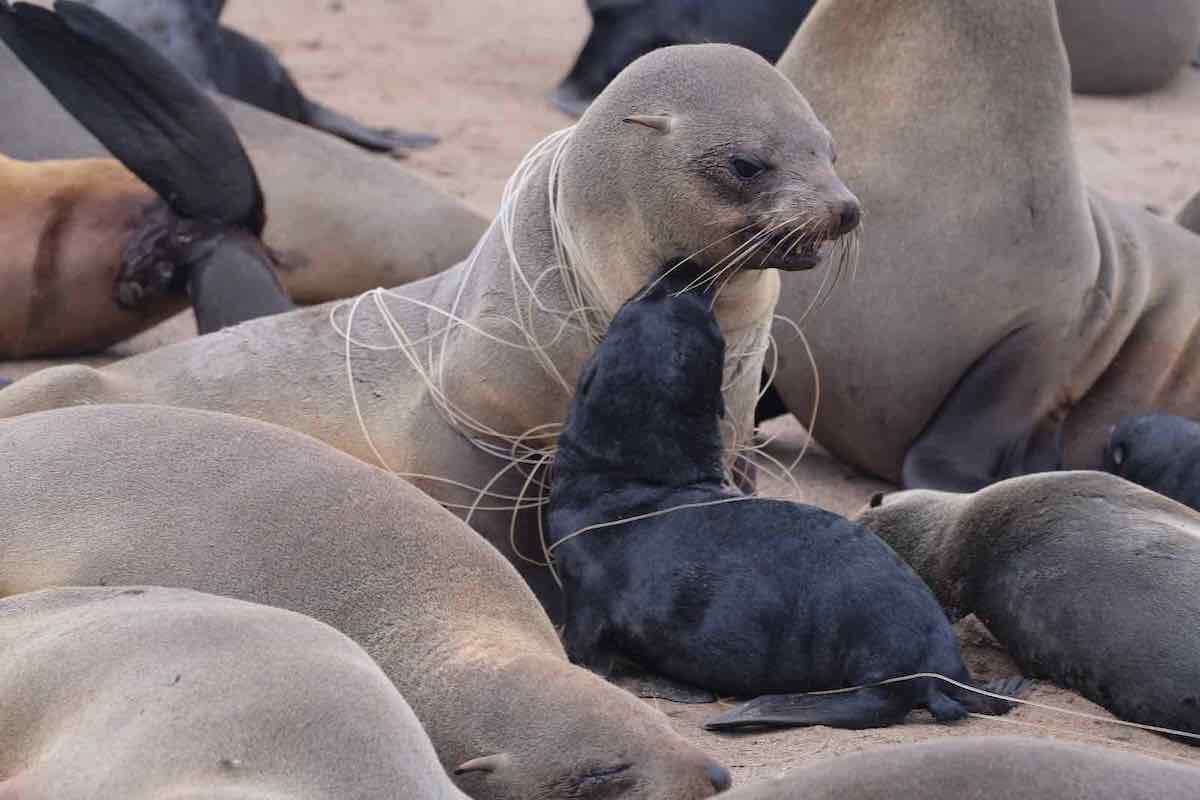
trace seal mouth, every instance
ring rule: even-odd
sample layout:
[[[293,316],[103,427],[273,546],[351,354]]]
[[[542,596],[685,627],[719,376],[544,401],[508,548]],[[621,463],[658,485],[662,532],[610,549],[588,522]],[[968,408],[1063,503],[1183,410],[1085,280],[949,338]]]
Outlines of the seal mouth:
[[[825,261],[824,247],[830,241],[824,238],[797,241],[795,236],[782,235],[770,237],[761,248],[762,256],[748,259],[746,269],[777,269],[785,271],[807,271],[815,268]]]

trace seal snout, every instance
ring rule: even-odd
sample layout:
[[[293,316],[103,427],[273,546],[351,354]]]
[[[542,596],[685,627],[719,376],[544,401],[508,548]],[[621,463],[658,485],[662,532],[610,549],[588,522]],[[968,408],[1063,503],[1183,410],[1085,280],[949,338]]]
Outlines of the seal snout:
[[[859,224],[861,220],[861,207],[857,199],[852,196],[849,198],[833,206],[832,213],[834,221],[831,226],[830,239],[837,239],[853,231]]]
[[[706,772],[713,787],[717,793],[725,792],[732,787],[733,781],[732,776],[729,770],[715,761],[711,761],[706,767]]]

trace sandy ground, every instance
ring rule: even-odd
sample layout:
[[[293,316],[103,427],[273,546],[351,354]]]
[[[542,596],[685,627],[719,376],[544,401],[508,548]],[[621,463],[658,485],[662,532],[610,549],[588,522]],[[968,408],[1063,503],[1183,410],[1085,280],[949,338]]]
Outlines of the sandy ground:
[[[408,158],[408,165],[490,217],[505,181],[525,151],[544,135],[572,122],[549,105],[546,95],[568,68],[589,26],[582,0],[277,0],[266,3],[232,0],[225,21],[260,38],[277,51],[308,93],[370,122],[439,134],[441,145]],[[1190,69],[1172,87],[1152,95],[1128,99],[1078,98],[1075,107],[1080,158],[1089,181],[1119,199],[1172,211],[1200,186],[1200,75]],[[906,726],[864,733],[814,729],[721,737],[702,732],[698,723],[717,712],[716,706],[683,706],[658,702],[681,732],[730,765],[739,784],[772,777],[820,759],[882,745],[964,734],[1024,734],[1090,741],[1200,763],[1200,752],[1151,734],[1026,708],[1000,721],[973,719],[950,728],[917,714]],[[845,513],[858,508],[873,491],[889,488],[855,474],[819,450],[811,451],[798,471],[799,492],[781,481],[767,480],[767,491],[802,498]],[[982,627],[970,618],[959,627],[970,667],[981,678],[1016,674],[1016,669]],[[1068,691],[1042,685],[1030,696],[1033,701],[1107,717],[1106,713]],[[793,420],[774,426],[784,436],[770,452],[790,462],[800,446],[803,432]],[[189,333],[186,319],[122,349],[127,352]],[[34,365],[7,366],[0,374],[14,378]]]

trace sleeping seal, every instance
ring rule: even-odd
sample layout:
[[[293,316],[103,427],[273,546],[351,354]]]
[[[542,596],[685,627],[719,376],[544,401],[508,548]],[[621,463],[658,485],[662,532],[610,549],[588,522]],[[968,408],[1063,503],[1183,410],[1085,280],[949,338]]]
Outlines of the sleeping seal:
[[[1200,424],[1190,419],[1162,414],[1149,414],[1125,418],[1114,429],[1105,453],[1105,470],[1161,494],[1196,510],[1200,510]]]
[[[706,297],[686,290],[692,278],[675,271],[655,282],[617,314],[582,375],[555,458],[547,531],[555,564],[563,581],[567,611],[564,637],[571,660],[604,670],[615,656],[624,656],[673,680],[735,696],[794,693],[858,686],[916,673],[934,673],[969,682],[953,631],[930,591],[896,555],[874,535],[832,513],[798,503],[743,496],[725,486],[719,420],[725,414],[721,392],[724,343]],[[1007,706],[927,679],[844,694],[807,697],[765,697],[708,723],[711,730],[762,724],[826,725],[849,728],[881,727],[899,722],[916,706],[928,707],[938,721],[961,720],[970,710],[1006,712]]]
[[[0,593],[13,594],[55,585],[144,584],[184,587],[300,612],[333,626],[362,646],[395,684],[427,730],[442,763],[475,800],[569,797],[621,800],[698,800],[729,786],[729,773],[674,733],[664,715],[567,660],[553,626],[512,567],[483,539],[411,485],[301,434],[229,414],[144,406],[80,406],[0,423],[0,449],[6,456],[0,499],[7,521],[0,535]]]
[[[959,800],[963,798],[1001,798],[1011,800],[1163,800],[1200,796],[1200,770],[1175,763],[1110,749],[1082,746],[1041,739],[996,736],[959,738],[880,748],[824,761],[814,766],[790,772],[783,778],[739,789],[724,796],[727,800],[895,800],[899,798],[920,798],[924,800]]]
[[[837,138],[847,178],[870,211],[856,280],[809,319],[804,329],[822,369],[822,394],[814,435],[838,459],[886,480],[906,486],[970,491],[1005,477],[1056,468],[1100,468],[1109,427],[1128,414],[1151,408],[1200,416],[1200,272],[1200,236],[1141,209],[1122,206],[1086,190],[1079,175],[1070,127],[1070,77],[1053,4],[1047,0],[821,0],[778,65],[813,102]],[[804,420],[813,408],[812,375],[803,350],[783,349],[775,384],[787,408]],[[790,276],[784,282],[778,313],[797,318],[811,305],[819,287]]]
[[[1195,579],[1200,569],[1200,517],[1180,504],[1114,476],[1097,472],[1058,472],[1008,479],[972,495],[918,490],[876,497],[857,519],[894,548],[934,590],[942,604],[956,614],[974,613],[1005,646],[1025,675],[1047,678],[1076,691],[1125,720],[1200,734],[1200,629],[1185,622],[1200,615]]]
[[[759,56],[728,44],[659,49],[630,66],[592,105],[577,126],[548,140],[518,169],[500,215],[469,261],[426,280],[342,308],[321,307],[268,317],[94,370],[75,365],[43,371],[0,392],[0,417],[84,402],[146,402],[225,411],[294,427],[365,460],[390,467],[463,515],[519,566],[548,607],[556,607],[560,594],[541,562],[542,546],[532,501],[541,491],[540,465],[548,462],[581,368],[612,315],[664,263],[684,262],[716,287],[715,314],[729,345],[725,384],[727,465],[748,445],[779,279],[777,269],[812,270],[858,223],[858,202],[833,169],[833,141],[795,88]]]
[[[264,202],[256,174],[232,126],[209,99],[138,38],[102,14],[84,6],[63,1],[57,15],[33,5],[0,3],[0,36],[62,102],[133,174],[115,162],[98,160],[22,163],[0,157],[0,175],[6,188],[0,237],[11,246],[4,248],[0,357],[15,358],[95,352],[156,324],[192,302],[201,334],[294,307],[275,273],[273,257],[259,238],[265,223]]]
[[[83,0],[137,33],[198,84],[294,121],[337,136],[366,149],[376,151],[424,148],[436,143],[438,138],[427,134],[408,133],[391,129],[371,128],[304,95],[287,69],[265,45],[246,35],[218,23],[224,3],[201,0]]]
[[[176,588],[55,588],[0,600],[0,798],[87,800],[98,797],[245,800],[394,800],[467,800],[447,776],[415,715],[376,664],[352,641],[328,626],[292,612]]]

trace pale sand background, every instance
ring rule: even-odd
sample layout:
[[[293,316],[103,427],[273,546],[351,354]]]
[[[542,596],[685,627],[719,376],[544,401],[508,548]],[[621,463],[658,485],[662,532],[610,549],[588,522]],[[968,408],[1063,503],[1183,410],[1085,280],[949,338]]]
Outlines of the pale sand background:
[[[545,134],[571,123],[544,99],[569,66],[590,24],[580,0],[231,0],[225,21],[262,39],[279,54],[308,93],[369,122],[440,134],[442,144],[407,160],[410,166],[490,217],[508,176],[525,151]],[[1172,211],[1200,187],[1200,74],[1190,70],[1171,87],[1153,95],[1124,99],[1078,98],[1075,107],[1080,158],[1092,184],[1120,199]],[[938,726],[919,713],[904,727],[861,733],[814,729],[736,736],[716,736],[702,732],[698,724],[716,711],[712,706],[689,707],[658,703],[684,733],[732,767],[739,785],[774,776],[818,759],[882,745],[964,734],[1027,734],[1097,742],[1200,763],[1200,752],[1147,733],[1024,709],[1000,721],[974,720],[952,727]],[[875,489],[888,487],[858,476],[818,451],[810,454],[798,471],[803,499],[843,512],[854,511]],[[970,666],[981,678],[1014,673],[1015,669],[979,625],[970,620],[960,628]],[[1080,711],[1105,713],[1070,692],[1041,686],[1030,699]],[[772,451],[784,458],[797,449],[803,432],[791,421],[778,425],[786,440]],[[166,334],[172,338],[189,327],[175,322]],[[27,369],[0,369],[0,375],[13,378]],[[787,486],[769,485],[767,491],[786,492]]]

